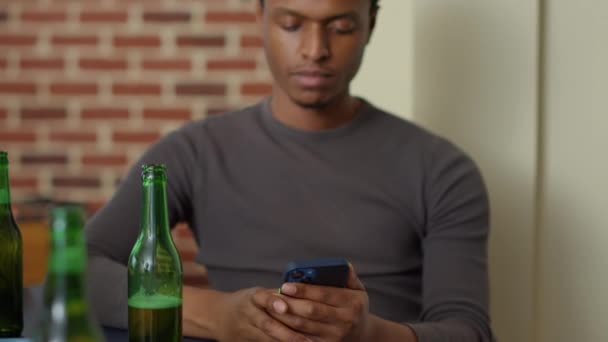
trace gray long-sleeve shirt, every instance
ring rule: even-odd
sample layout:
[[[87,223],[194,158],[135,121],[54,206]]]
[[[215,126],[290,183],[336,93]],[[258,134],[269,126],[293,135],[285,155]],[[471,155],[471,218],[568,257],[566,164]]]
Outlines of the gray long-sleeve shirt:
[[[188,222],[200,247],[196,260],[207,265],[210,283],[213,288],[228,291],[255,286],[275,288],[280,285],[282,268],[292,259],[335,256],[349,258],[366,287],[370,298],[370,311],[386,319],[410,324],[421,342],[464,341],[490,341],[487,269],[488,203],[484,185],[475,164],[461,151],[445,140],[366,103],[352,122],[333,130],[309,133],[288,127],[275,120],[267,99],[255,106],[190,123],[153,145],[128,174],[110,202],[91,219],[86,228],[89,253],[89,291],[98,317],[106,324],[125,327],[127,319],[127,259],[139,232],[141,196],[140,163],[162,163],[167,166],[169,223]]]

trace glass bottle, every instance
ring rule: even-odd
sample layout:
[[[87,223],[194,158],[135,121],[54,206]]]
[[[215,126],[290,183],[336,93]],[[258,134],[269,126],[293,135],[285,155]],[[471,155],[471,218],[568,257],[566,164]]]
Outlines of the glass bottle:
[[[168,217],[166,189],[166,174],[164,165],[143,165],[142,180],[142,192],[143,196],[140,234],[133,247],[128,264],[128,316],[129,342],[173,342],[181,341],[182,333],[182,267],[180,258],[170,233]]]
[[[23,329],[23,286],[22,255],[22,238],[18,227],[14,219],[11,209],[10,193],[8,171],[8,153],[0,150],[0,304],[0,338],[5,337],[20,337]]]
[[[79,205],[73,204],[57,205],[51,211],[51,231],[49,265],[44,295],[44,311],[42,315],[41,325],[34,340],[48,342],[75,342],[104,341],[100,327],[91,315],[86,295],[86,286],[85,277],[87,261],[86,246],[84,236],[84,209]]]

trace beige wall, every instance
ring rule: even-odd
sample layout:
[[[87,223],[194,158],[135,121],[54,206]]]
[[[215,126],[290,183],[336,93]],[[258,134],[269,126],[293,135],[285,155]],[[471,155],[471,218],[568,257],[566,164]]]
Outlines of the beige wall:
[[[604,271],[608,257],[608,218],[604,193],[608,190],[608,42],[608,1],[482,1],[422,0],[415,2],[415,40],[414,116],[417,121],[450,138],[470,153],[478,162],[486,178],[491,197],[493,218],[490,255],[493,325],[500,341],[527,342],[608,341],[605,321],[608,316],[608,275]]]
[[[545,103],[543,132],[542,215],[542,224],[540,228],[539,327],[537,341],[546,342],[588,341],[593,342],[608,341],[608,331],[606,327],[608,316],[608,203],[605,196],[608,189],[608,2],[599,0],[551,1],[546,4],[546,34]]]
[[[489,190],[492,210],[490,253],[491,285],[491,311],[494,329],[500,341],[529,342],[533,331],[535,214],[534,210],[536,173],[537,107],[537,4],[530,0],[502,1],[471,0],[467,1],[439,0],[416,0],[414,106],[415,120],[449,138],[470,153],[480,166]]]
[[[413,57],[412,53],[413,47],[413,13],[412,8],[413,0],[382,0],[377,25],[359,73],[353,82],[352,87],[353,93],[364,96],[373,103],[403,117],[412,117],[412,75]]]

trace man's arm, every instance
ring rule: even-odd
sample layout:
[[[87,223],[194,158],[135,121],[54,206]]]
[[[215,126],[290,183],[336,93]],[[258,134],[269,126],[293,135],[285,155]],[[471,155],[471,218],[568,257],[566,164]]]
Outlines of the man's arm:
[[[407,323],[415,332],[420,342],[432,341],[436,342],[449,341],[454,342],[493,341],[488,310],[487,240],[489,229],[489,207],[486,190],[481,177],[473,161],[447,141],[438,139],[427,167],[425,187],[427,222],[423,235],[423,308],[419,323]]]
[[[141,165],[147,163],[161,163],[167,166],[167,188],[169,219],[171,226],[180,221],[189,221],[191,214],[190,199],[196,172],[200,166],[192,144],[183,132],[179,131],[167,136],[151,147],[133,167],[126,176],[111,200],[87,222],[85,230],[88,252],[88,293],[93,308],[100,321],[105,325],[120,327],[127,327],[127,264],[130,253],[140,231],[140,223],[142,194],[141,185]]]

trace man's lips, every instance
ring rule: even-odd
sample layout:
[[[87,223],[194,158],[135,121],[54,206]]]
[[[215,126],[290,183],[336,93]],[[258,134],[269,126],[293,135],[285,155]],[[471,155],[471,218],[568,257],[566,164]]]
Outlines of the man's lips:
[[[291,73],[291,75],[300,86],[304,88],[317,88],[325,86],[329,84],[333,81],[334,75],[331,73],[321,70],[302,70]]]

